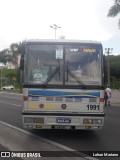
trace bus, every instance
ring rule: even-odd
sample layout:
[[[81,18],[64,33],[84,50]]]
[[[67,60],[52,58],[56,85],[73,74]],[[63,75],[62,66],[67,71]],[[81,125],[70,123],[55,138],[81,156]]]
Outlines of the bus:
[[[104,112],[104,75],[103,56],[103,52],[102,43],[95,41],[69,40],[61,39],[49,40],[30,40],[26,41],[25,47],[24,60],[24,71],[23,94],[23,98],[24,104],[22,113],[23,123],[23,128],[36,129],[72,129],[95,130],[102,129],[104,122],[105,113]]]

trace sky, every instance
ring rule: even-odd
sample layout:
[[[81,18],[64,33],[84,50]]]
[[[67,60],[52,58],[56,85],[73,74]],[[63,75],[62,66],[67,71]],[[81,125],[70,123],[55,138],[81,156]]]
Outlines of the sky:
[[[113,47],[115,46],[109,46],[108,42],[117,36],[120,40],[120,31],[118,27],[118,16],[115,18],[108,18],[107,15],[109,9],[113,4],[115,0],[0,0],[0,50],[2,50],[9,47],[11,43],[18,42],[29,39],[55,39],[55,30],[49,26],[55,24],[62,28],[57,29],[56,36],[58,39],[62,34],[67,39],[91,40],[100,41],[107,46],[104,47]],[[119,43],[117,39],[117,42],[113,41],[113,43],[118,43],[114,48],[114,52],[120,52]]]

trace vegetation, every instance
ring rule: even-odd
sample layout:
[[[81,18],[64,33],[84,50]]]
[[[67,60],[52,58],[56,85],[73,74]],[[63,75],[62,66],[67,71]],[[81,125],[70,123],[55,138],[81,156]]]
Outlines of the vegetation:
[[[120,12],[120,0],[114,0],[114,2],[113,6],[109,9],[108,14],[107,16],[110,17],[116,17]],[[119,18],[118,25],[120,29],[120,20]]]
[[[15,81],[18,83],[19,83],[20,75],[19,77],[20,73],[19,69],[3,69],[2,72],[2,77],[5,77],[10,79],[8,80],[13,80],[15,77]]]
[[[109,85],[113,88],[120,88],[120,55],[114,56],[115,55],[110,55],[109,57],[110,71],[110,78],[111,84]],[[108,58],[106,55],[105,60],[105,80],[107,84],[107,79],[108,73],[107,69],[108,65],[107,67],[108,63],[108,60],[107,62]]]
[[[8,62],[12,62],[15,66],[17,68],[18,55],[22,55],[24,53],[25,47],[25,42],[27,41],[21,41],[23,42],[16,43],[12,43],[9,48],[5,49],[1,51],[0,52],[0,62],[4,63],[5,64]]]
[[[110,66],[111,76],[117,79],[120,79],[120,55],[116,56],[111,55],[110,58]]]
[[[15,88],[16,89],[20,88],[20,70],[18,69],[2,69],[2,86],[9,85],[13,85]],[[1,76],[0,78],[1,80]]]
[[[5,49],[1,51],[0,54],[0,62],[3,62],[5,65],[7,62],[8,61],[12,61],[12,55],[11,57],[9,49]]]
[[[24,53],[25,47],[25,45],[26,41],[21,41],[23,42],[16,43],[12,43],[9,48],[5,49],[1,51],[0,52],[0,62],[2,62],[4,64],[8,63],[6,62],[11,62],[15,65],[15,69],[7,69],[3,68],[1,71],[1,75],[3,76],[0,77],[1,87],[5,85],[12,85],[16,88],[14,89],[20,89],[20,90],[17,90],[17,92],[21,92],[21,84],[22,86],[22,82],[20,82],[20,68],[19,68],[17,63],[18,61],[18,57],[20,54],[22,58]],[[15,93],[15,90],[14,91]]]

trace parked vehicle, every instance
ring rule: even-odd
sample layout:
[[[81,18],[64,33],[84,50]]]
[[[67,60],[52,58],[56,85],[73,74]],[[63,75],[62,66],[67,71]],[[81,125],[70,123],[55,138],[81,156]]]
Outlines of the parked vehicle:
[[[14,86],[10,85],[11,86],[3,86],[2,88],[3,90],[7,90],[14,89]]]

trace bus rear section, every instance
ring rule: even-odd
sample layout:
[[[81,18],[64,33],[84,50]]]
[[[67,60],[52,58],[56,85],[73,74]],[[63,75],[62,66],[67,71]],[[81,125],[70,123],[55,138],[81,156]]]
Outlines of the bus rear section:
[[[24,104],[23,119],[23,123],[25,128],[40,129],[101,129],[104,123],[104,92],[99,90],[72,90],[60,89],[55,90],[47,89],[48,90],[40,89],[30,89],[26,88],[25,90],[24,88]]]
[[[23,96],[24,103],[23,112],[23,125],[25,128],[46,129],[101,129],[104,123],[104,85],[103,62],[103,51],[101,43],[97,42],[89,41],[61,40],[40,40],[36,41],[27,41],[25,46],[24,63],[24,73]]]

